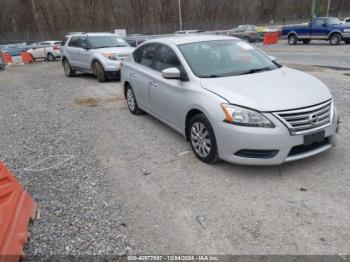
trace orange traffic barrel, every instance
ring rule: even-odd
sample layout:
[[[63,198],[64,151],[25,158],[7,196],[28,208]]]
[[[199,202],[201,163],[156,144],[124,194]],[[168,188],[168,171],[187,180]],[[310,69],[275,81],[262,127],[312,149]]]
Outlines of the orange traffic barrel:
[[[16,262],[20,260],[20,258],[24,256],[23,247],[28,238],[28,227],[29,221],[34,219],[36,214],[37,206],[30,195],[25,191],[21,185],[2,162],[0,160],[0,262]]]

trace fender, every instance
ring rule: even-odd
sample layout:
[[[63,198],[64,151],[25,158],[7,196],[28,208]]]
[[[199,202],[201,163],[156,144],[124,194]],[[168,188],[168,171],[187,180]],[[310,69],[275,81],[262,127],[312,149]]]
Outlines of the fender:
[[[328,39],[332,34],[336,33],[341,34],[339,35],[343,36],[343,32],[342,32],[338,29],[334,30],[332,30],[328,35]]]

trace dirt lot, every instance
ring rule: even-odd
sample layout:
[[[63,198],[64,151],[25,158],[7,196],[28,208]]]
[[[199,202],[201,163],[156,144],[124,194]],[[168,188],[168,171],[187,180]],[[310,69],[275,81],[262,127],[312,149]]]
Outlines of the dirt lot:
[[[335,47],[318,43],[305,46],[290,47],[284,42],[278,45],[264,48],[269,54],[277,57],[280,62],[310,73],[322,79],[329,87],[333,93],[342,117],[342,124],[338,147],[326,153],[312,158],[275,167],[244,167],[221,162],[215,165],[207,165],[197,160],[190,150],[190,145],[178,134],[149,115],[135,116],[130,114],[122,95],[121,85],[117,81],[99,84],[93,76],[82,75],[72,78],[66,78],[59,62],[10,67],[0,74],[0,134],[0,156],[33,196],[40,207],[40,218],[31,225],[31,238],[26,248],[27,254],[246,254],[350,254],[350,248],[350,131],[350,77],[344,74],[350,73],[349,46]],[[31,166],[42,160],[37,166]]]

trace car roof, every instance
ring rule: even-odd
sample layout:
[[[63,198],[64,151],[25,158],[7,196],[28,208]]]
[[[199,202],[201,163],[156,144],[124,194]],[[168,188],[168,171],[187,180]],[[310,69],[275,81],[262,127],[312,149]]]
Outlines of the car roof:
[[[90,32],[92,33],[86,32],[82,33],[78,32],[80,33],[73,33],[66,35],[69,36],[118,36],[117,34],[106,32]]]
[[[195,35],[187,35],[175,36],[160,38],[149,40],[148,39],[147,43],[172,43],[176,45],[180,45],[185,44],[199,42],[213,41],[222,40],[230,40],[235,39],[237,40],[238,38],[228,36],[212,35],[201,34],[197,34]]]

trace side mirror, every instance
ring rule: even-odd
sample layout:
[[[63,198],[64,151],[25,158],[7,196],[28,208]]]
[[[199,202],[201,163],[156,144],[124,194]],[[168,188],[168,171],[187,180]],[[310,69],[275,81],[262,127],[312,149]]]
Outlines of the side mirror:
[[[179,79],[181,78],[181,74],[179,70],[180,69],[178,69],[174,67],[175,68],[170,68],[164,69],[161,73],[162,77],[166,79]]]
[[[322,24],[323,27],[327,27],[327,24]]]
[[[278,59],[276,57],[272,56],[268,56],[271,61],[276,61]]]

